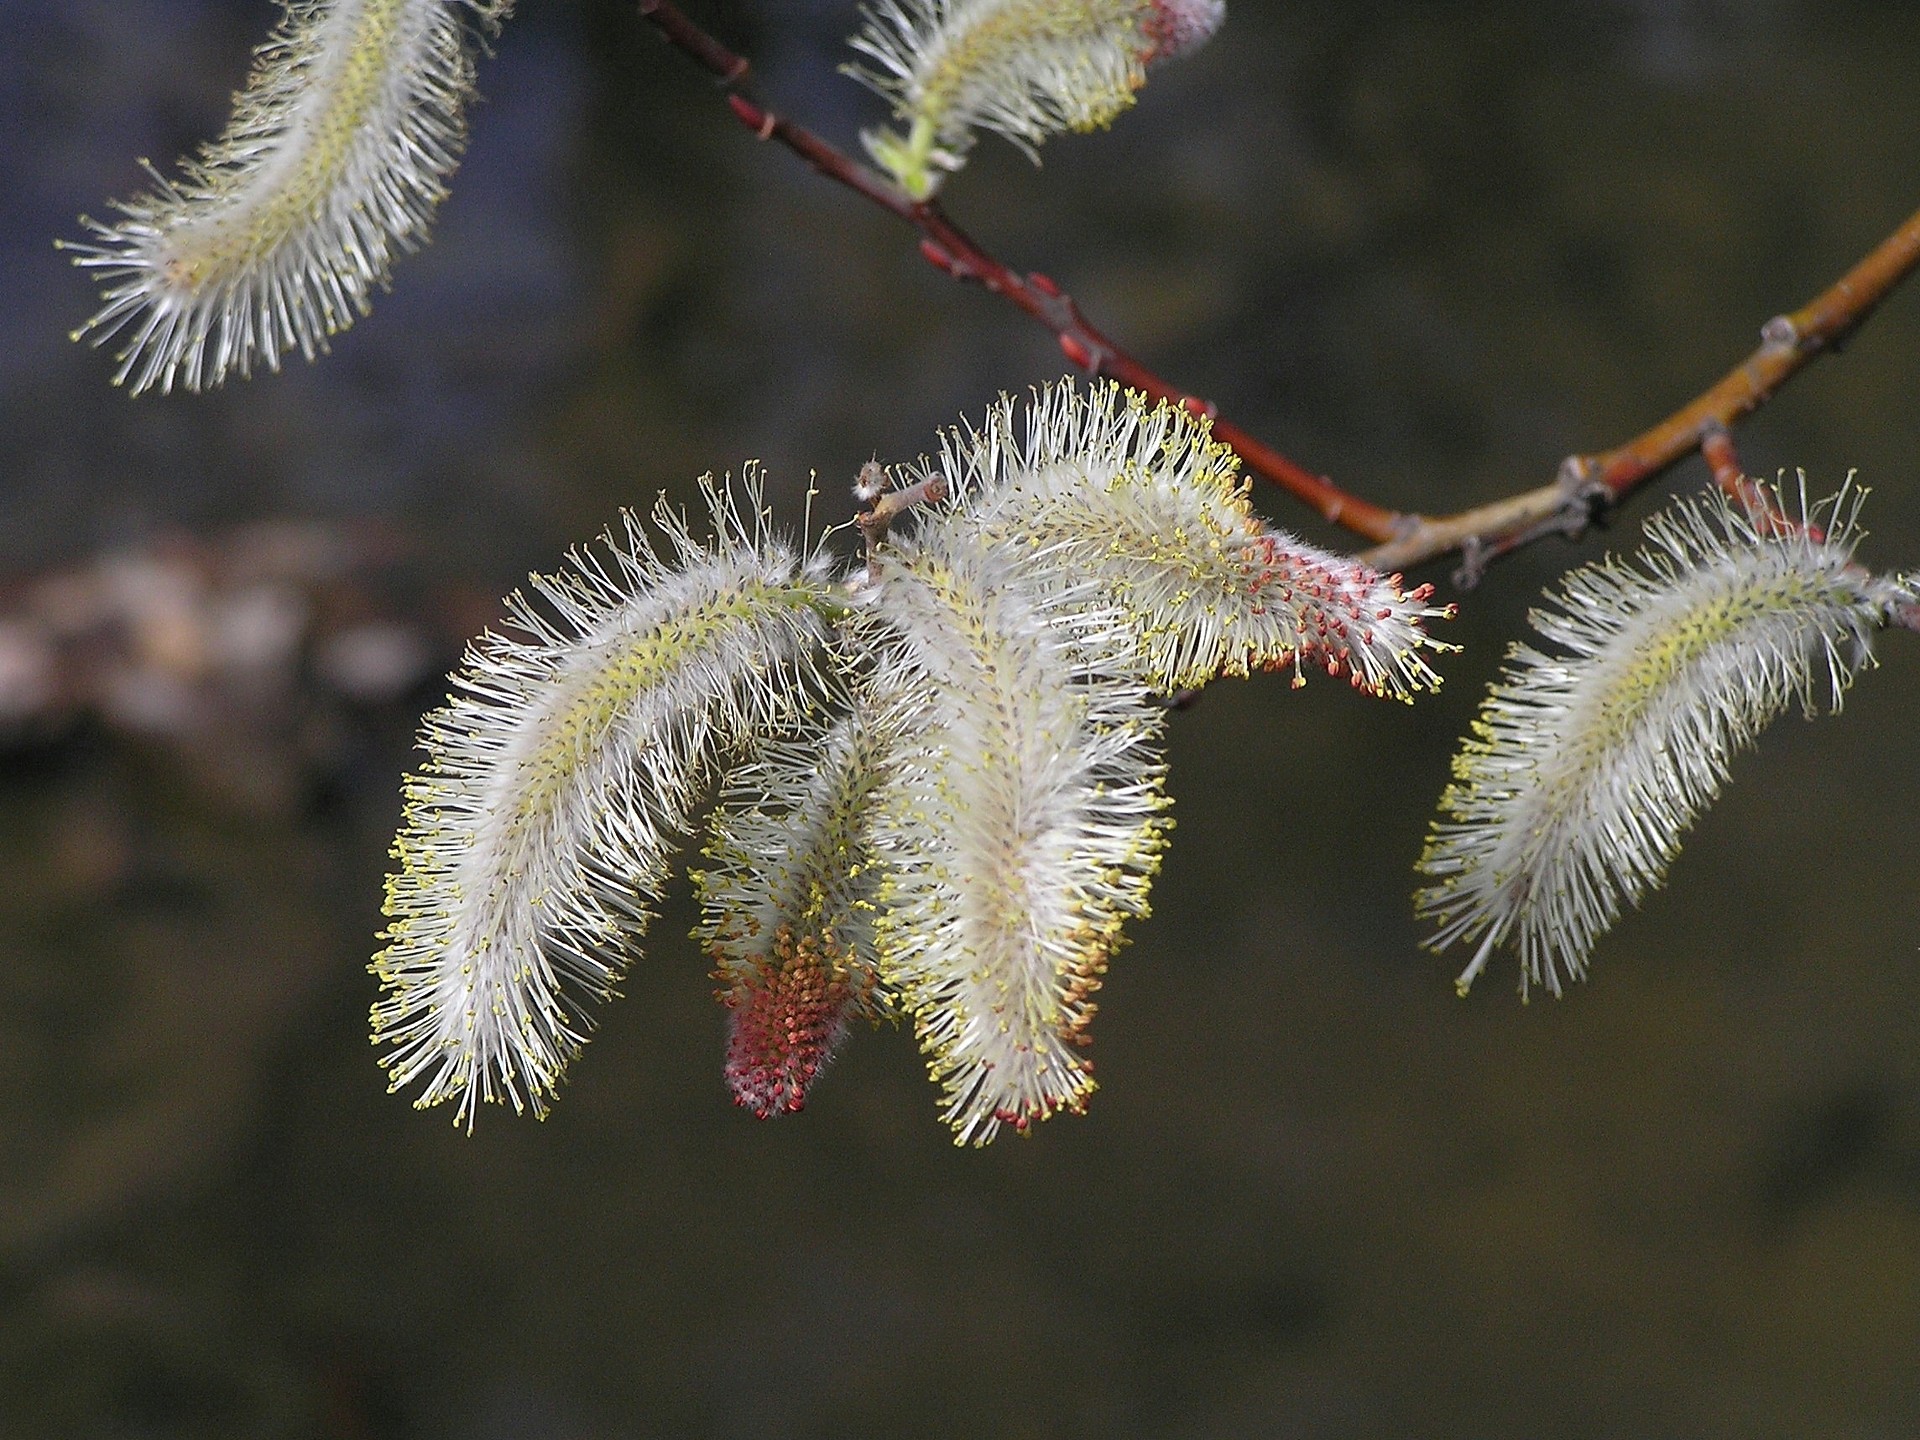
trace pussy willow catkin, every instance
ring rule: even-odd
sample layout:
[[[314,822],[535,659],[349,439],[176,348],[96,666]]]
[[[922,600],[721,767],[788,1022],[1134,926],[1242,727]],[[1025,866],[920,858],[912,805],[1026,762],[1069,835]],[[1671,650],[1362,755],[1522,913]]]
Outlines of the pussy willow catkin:
[[[1064,382],[1037,392],[1020,441],[1012,402],[944,440],[942,455],[892,474],[919,498],[844,576],[772,538],[751,481],[743,498],[710,484],[711,539],[697,540],[672,510],[655,511],[663,555],[637,522],[509,606],[516,634],[478,641],[454,679],[456,698],[428,720],[390,881],[374,1030],[395,1087],[417,1086],[418,1104],[451,1100],[465,1125],[483,1100],[542,1109],[587,1031],[587,1008],[631,962],[679,839],[709,792],[718,791],[699,888],[703,939],[729,1020],[725,1076],[738,1104],[764,1117],[799,1109],[855,1019],[910,1019],[958,1141],[978,1143],[1085,1105],[1094,1085],[1086,1051],[1097,992],[1129,920],[1143,916],[1168,829],[1158,693],[1262,665],[1328,669],[1375,693],[1405,698],[1434,685],[1427,594],[1266,528],[1249,511],[1233,460],[1196,416],[1104,386]],[[863,472],[862,504],[876,504],[888,477],[878,466]]]
[[[1810,711],[1822,692],[1835,710],[1893,604],[1912,599],[1901,583],[1874,577],[1853,562],[1861,491],[1850,488],[1816,508],[1800,493],[1793,523],[1758,522],[1719,494],[1680,502],[1650,521],[1635,565],[1613,559],[1575,571],[1531,622],[1555,652],[1516,643],[1460,751],[1420,868],[1437,882],[1416,896],[1419,912],[1441,922],[1432,943],[1479,942],[1459,984],[1468,987],[1499,944],[1519,950],[1522,993],[1535,984],[1560,994],[1564,979],[1583,976],[1590,948],[1623,908],[1661,882],[1685,832],[1727,779],[1730,759],[1795,699]]]
[[[877,128],[862,136],[871,156],[917,199],[932,194],[946,173],[962,166],[976,128],[994,129],[1037,160],[1037,146],[1054,133],[1104,127],[1132,104],[1150,66],[1186,53],[1206,41],[1224,18],[1224,0],[875,0],[852,43],[871,63],[846,70],[889,100],[907,133]]]
[[[637,939],[666,880],[669,861],[711,776],[740,749],[796,723],[814,703],[827,615],[841,602],[816,561],[806,562],[769,536],[752,486],[743,509],[730,494],[710,486],[711,539],[700,541],[664,502],[653,517],[669,551],[663,560],[637,520],[561,574],[534,580],[537,600],[515,596],[509,608],[517,635],[487,635],[474,644],[455,679],[456,697],[424,724],[427,765],[410,782],[387,895],[387,946],[373,963],[386,995],[373,1009],[373,1033],[396,1089],[422,1081],[418,1105],[456,1101],[456,1123],[471,1124],[480,1099],[541,1108],[585,1036],[587,1003],[602,996],[637,954]]]
[[[74,337],[117,346],[115,380],[133,390],[211,387],[298,349],[308,360],[327,348],[328,338],[366,312],[397,254],[420,245],[464,144],[464,109],[474,86],[467,25],[495,26],[511,6],[508,0],[289,0],[276,34],[256,53],[254,70],[224,134],[170,178],[151,170],[155,189],[136,200],[115,203],[122,217],[110,223],[86,220],[94,239],[67,247],[104,282],[104,306]]]

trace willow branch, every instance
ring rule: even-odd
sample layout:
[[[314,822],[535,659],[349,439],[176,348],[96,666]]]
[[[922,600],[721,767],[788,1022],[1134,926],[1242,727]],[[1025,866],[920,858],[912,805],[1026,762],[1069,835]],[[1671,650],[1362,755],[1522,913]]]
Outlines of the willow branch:
[[[1609,451],[1567,457],[1554,481],[1456,514],[1437,516],[1401,513],[1352,495],[1222,418],[1211,404],[1171,385],[1089,322],[1068,294],[1042,273],[1017,274],[965,233],[934,201],[915,202],[890,180],[804,128],[762,107],[743,91],[750,63],[695,24],[669,0],[638,0],[640,12],[669,42],[700,64],[725,87],[730,111],[760,139],[778,142],[824,174],[916,228],[923,258],[956,279],[979,283],[1049,328],[1070,363],[1211,418],[1215,436],[1234,450],[1252,473],[1279,485],[1328,520],[1378,544],[1360,558],[1382,571],[1401,570],[1457,551],[1463,557],[1455,582],[1470,587],[1491,562],[1547,534],[1580,535],[1601,514],[1764,404],[1813,359],[1838,347],[1920,262],[1920,211],[1910,217],[1834,285],[1799,310],[1766,322],[1758,349],[1713,385],[1645,432]]]
[[[1722,434],[1769,400],[1814,359],[1837,348],[1920,263],[1920,212],[1916,212],[1827,290],[1799,310],[1770,319],[1762,329],[1759,347],[1708,389],[1646,431],[1611,451],[1568,457],[1554,483],[1454,515],[1415,518],[1404,534],[1362,557],[1380,569],[1405,568],[1459,550],[1465,562],[1457,579],[1470,585],[1489,562],[1546,533],[1578,534],[1599,513],[1702,447],[1711,435]]]

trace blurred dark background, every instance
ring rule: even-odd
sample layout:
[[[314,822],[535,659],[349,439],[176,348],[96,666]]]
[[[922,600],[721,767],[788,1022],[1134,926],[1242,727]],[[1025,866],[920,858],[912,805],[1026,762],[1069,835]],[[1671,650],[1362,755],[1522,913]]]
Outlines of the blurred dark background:
[[[1670,885],[1600,945],[1591,983],[1522,1009],[1506,960],[1462,1003],[1409,913],[1410,872],[1455,740],[1538,589],[1566,565],[1633,544],[1644,495],[1609,535],[1535,546],[1465,597],[1446,692],[1409,710],[1278,677],[1216,687],[1172,728],[1178,829],[1155,905],[1102,995],[1093,1111],[976,1154],[950,1145],[908,1035],[859,1034],[801,1116],[761,1125],[729,1105],[719,1074],[722,1021],[679,893],[546,1124],[488,1112],[473,1139],[387,1095],[364,1032],[382,873],[416,717],[502,592],[631,505],[758,457],[793,523],[810,469],[832,505],[862,459],[911,457],[947,422],[1063,370],[1049,335],[921,262],[906,232],[737,128],[705,79],[613,0],[526,0],[483,64],[468,156],[429,247],[324,361],[203,396],[126,398],[103,355],[66,340],[95,299],[50,243],[218,128],[275,11],[262,0],[0,0],[0,695],[0,1286],[0,1435],[515,1440],[690,1436],[1889,1437],[1920,1434],[1920,776],[1913,762],[1920,645],[1894,634],[1837,719],[1783,720],[1694,835]],[[1149,362],[1296,456],[1386,503],[1444,511],[1546,480],[1564,453],[1615,444],[1692,395],[1920,203],[1920,6],[1812,0],[1559,0],[1235,5],[1213,46],[1157,78],[1113,132],[1051,144],[1040,172],[991,137],[947,192],[952,213],[1016,265],[1048,271]],[[1907,291],[1739,433],[1750,470],[1804,467],[1821,493],[1860,469],[1875,566],[1920,562],[1920,295]],[[850,4],[690,0],[691,12],[754,56],[765,96],[846,144],[877,106],[837,73]],[[1271,493],[1267,511],[1318,540],[1346,543]]]

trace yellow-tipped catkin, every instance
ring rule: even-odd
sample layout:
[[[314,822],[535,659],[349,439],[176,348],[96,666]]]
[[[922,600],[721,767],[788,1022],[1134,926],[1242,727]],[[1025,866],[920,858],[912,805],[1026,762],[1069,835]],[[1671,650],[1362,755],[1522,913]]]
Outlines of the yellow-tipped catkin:
[[[1810,714],[1821,691],[1835,710],[1854,673],[1871,660],[1869,638],[1912,593],[1902,583],[1873,577],[1853,562],[1861,491],[1850,488],[1810,509],[1802,488],[1795,522],[1757,521],[1718,494],[1678,503],[1649,522],[1636,566],[1612,559],[1573,572],[1531,623],[1556,653],[1517,643],[1461,749],[1420,867],[1435,882],[1415,897],[1420,913],[1441,922],[1432,945],[1479,942],[1459,984],[1464,993],[1498,944],[1519,949],[1522,993],[1538,984],[1559,995],[1565,978],[1581,978],[1591,946],[1628,904],[1661,882],[1686,830],[1727,779],[1730,758],[1796,699]]]
[[[537,600],[514,596],[509,607],[517,636],[486,635],[470,649],[450,703],[424,723],[425,767],[407,783],[407,805],[387,889],[385,947],[373,964],[386,994],[373,1010],[373,1032],[395,1089],[421,1083],[417,1105],[456,1101],[456,1122],[471,1127],[480,1100],[541,1109],[587,1032],[587,1002],[604,996],[633,958],[675,846],[710,778],[741,751],[800,722],[816,701],[822,640],[839,595],[819,569],[770,538],[752,486],[747,511],[711,484],[712,539],[701,542],[663,501],[653,518],[670,551],[663,560],[636,519],[565,573],[533,580]]]
[[[949,517],[888,550],[853,632],[873,657],[868,697],[890,755],[889,774],[877,795],[872,844],[886,868],[875,919],[881,978],[911,1016],[958,1143],[984,1144],[1005,1124],[1022,1132],[1060,1110],[1080,1111],[1095,1086],[1083,1051],[1099,985],[1127,917],[1143,914],[1167,828],[1162,766],[1155,743],[1162,716],[1137,678],[1129,627],[1099,603],[1098,592],[1033,591],[1023,584],[1018,556],[984,547],[970,527]]]
[[[1030,583],[1078,585],[1090,579],[1135,628],[1143,677],[1163,694],[1258,669],[1292,668],[1298,683],[1309,668],[1344,677],[1357,689],[1404,700],[1440,685],[1429,657],[1450,648],[1427,635],[1426,622],[1451,616],[1451,607],[1432,605],[1432,586],[1403,588],[1399,575],[1382,575],[1353,559],[1308,545],[1255,516],[1233,452],[1213,439],[1206,419],[1103,380],[1083,391],[1069,378],[1036,391],[1021,420],[1011,399],[1002,399],[981,425],[947,432],[937,458],[905,469],[907,479],[939,478],[951,502],[987,545],[1025,551]]]
[[[878,129],[862,135],[870,154],[916,199],[932,194],[945,174],[963,164],[976,128],[995,129],[1037,160],[1037,146],[1055,132],[1104,127],[1131,104],[1151,65],[1186,53],[1205,41],[1224,19],[1224,0],[876,0],[852,45],[872,63],[847,70],[891,102],[907,133]]]
[[[285,0],[285,15],[271,40],[263,46],[225,134],[169,179],[152,170],[153,192],[116,206],[123,214],[113,223],[85,220],[94,239],[67,247],[104,282],[104,306],[74,337],[117,344],[115,380],[132,390],[215,387],[231,373],[247,376],[257,362],[276,370],[289,349],[312,358],[368,307],[397,254],[420,246],[463,146],[465,105],[474,87],[466,14],[490,28],[504,16],[512,0]]]

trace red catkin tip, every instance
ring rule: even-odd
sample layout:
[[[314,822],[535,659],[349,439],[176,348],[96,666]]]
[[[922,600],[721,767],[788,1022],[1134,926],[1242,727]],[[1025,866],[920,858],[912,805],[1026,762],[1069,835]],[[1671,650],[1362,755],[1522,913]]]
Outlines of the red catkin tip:
[[[738,1105],[762,1119],[803,1109],[807,1092],[846,1035],[849,1019],[860,999],[860,990],[829,947],[812,935],[796,942],[784,926],[760,966],[743,974],[720,998],[731,1011],[724,1075]]]

